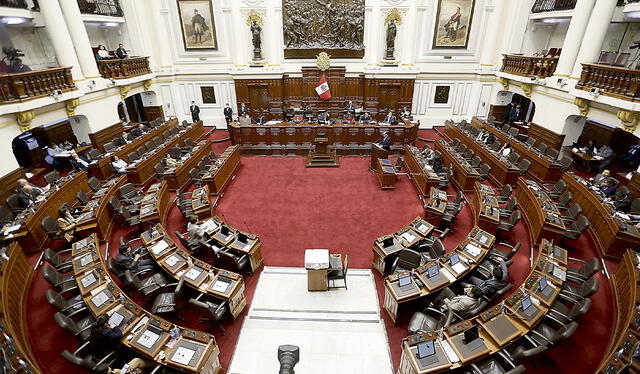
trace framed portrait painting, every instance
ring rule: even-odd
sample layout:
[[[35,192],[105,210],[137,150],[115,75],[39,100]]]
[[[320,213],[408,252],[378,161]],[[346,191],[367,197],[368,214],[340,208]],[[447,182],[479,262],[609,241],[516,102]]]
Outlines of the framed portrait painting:
[[[434,100],[434,104],[447,104],[449,101],[449,95],[451,86],[435,86]]]
[[[475,0],[438,0],[438,5],[437,9],[433,43],[433,49],[446,49],[455,48],[466,49],[468,44],[469,36],[473,14]]]
[[[210,86],[202,86],[200,87],[202,99],[203,104],[215,104],[216,102],[214,87]]]
[[[218,50],[212,4],[210,0],[177,0],[183,39],[185,50]]]

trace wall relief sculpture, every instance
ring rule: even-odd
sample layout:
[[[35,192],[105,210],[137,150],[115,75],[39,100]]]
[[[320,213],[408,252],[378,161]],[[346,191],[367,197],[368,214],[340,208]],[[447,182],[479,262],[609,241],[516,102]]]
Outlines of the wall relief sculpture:
[[[335,58],[360,58],[364,56],[364,20],[365,0],[283,0],[283,27],[285,50],[285,58],[313,58],[322,51],[327,51]]]

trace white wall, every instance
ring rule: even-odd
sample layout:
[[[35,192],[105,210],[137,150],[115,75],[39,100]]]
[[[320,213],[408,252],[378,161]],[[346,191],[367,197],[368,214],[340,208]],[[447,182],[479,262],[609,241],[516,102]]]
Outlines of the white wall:
[[[59,66],[54,51],[49,40],[46,30],[43,28],[8,26],[0,22],[0,44],[3,48],[12,46],[21,50],[25,55],[22,59],[24,64],[28,65],[32,70],[40,70]]]
[[[105,26],[101,23],[85,22],[85,27],[92,47],[96,47],[99,45],[105,45],[107,50],[115,51],[118,47],[119,42],[123,44],[125,48],[129,51],[130,55],[136,55],[136,51],[132,49],[129,38],[126,24],[119,24],[116,26]]]

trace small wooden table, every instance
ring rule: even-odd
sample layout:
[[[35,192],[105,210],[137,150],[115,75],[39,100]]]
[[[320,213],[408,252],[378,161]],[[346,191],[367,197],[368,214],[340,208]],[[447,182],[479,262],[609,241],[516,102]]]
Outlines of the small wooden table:
[[[378,159],[377,166],[377,176],[379,184],[381,189],[395,189],[396,173],[392,163],[387,159]]]
[[[307,279],[308,291],[328,291],[328,275],[329,271],[342,269],[342,259],[340,254],[330,254],[328,249],[307,249],[305,252],[305,267],[308,275]]]

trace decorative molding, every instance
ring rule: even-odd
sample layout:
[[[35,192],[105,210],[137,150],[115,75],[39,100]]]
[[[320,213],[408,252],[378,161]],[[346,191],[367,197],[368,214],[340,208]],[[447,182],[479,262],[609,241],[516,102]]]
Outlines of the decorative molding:
[[[504,90],[507,91],[509,90],[509,84],[510,84],[508,79],[503,77],[500,77],[499,79],[499,83],[502,85]]]
[[[16,117],[17,123],[20,128],[21,131],[24,132],[30,130],[32,121],[35,117],[35,113],[34,110],[29,110],[25,111],[16,113]]]
[[[384,14],[385,15],[385,19],[384,24],[387,25],[393,20],[394,21],[396,25],[398,25],[402,24],[403,20],[404,11],[401,11],[396,8],[393,8]]]
[[[122,99],[124,99],[128,96],[127,95],[131,89],[132,88],[131,85],[122,85],[124,86],[119,86],[120,91],[120,95]]]
[[[524,92],[526,97],[530,98],[532,94],[533,86],[532,84],[527,83],[523,83],[522,82],[521,87]]]
[[[589,100],[580,97],[576,97],[574,100],[574,104],[580,109],[580,115],[583,116],[587,116],[590,109],[590,107]]]
[[[634,132],[638,125],[638,121],[640,120],[640,112],[636,112],[624,110],[617,110],[617,117],[621,120],[622,128],[626,131],[632,133]]]
[[[79,98],[76,98],[65,101],[65,106],[67,114],[70,117],[74,115],[75,115],[75,111],[76,109],[80,104],[80,100]]]
[[[143,86],[145,91],[149,91],[150,88],[153,82],[153,79],[148,79],[143,81]]]
[[[330,56],[325,52],[321,52],[318,56],[317,54],[317,59],[316,63],[319,69],[324,72],[325,71],[329,69],[331,65]]]
[[[250,26],[252,25],[254,21],[256,21],[258,25],[262,26],[263,24],[263,20],[265,17],[265,12],[263,11],[258,11],[254,9],[252,9],[247,12],[245,10],[246,24]]]
[[[394,6],[400,5],[401,4],[407,1],[405,0],[386,0],[386,2]]]
[[[244,3],[249,7],[254,8],[262,4],[262,0],[243,0]],[[238,1],[236,0],[230,0],[233,1]]]

